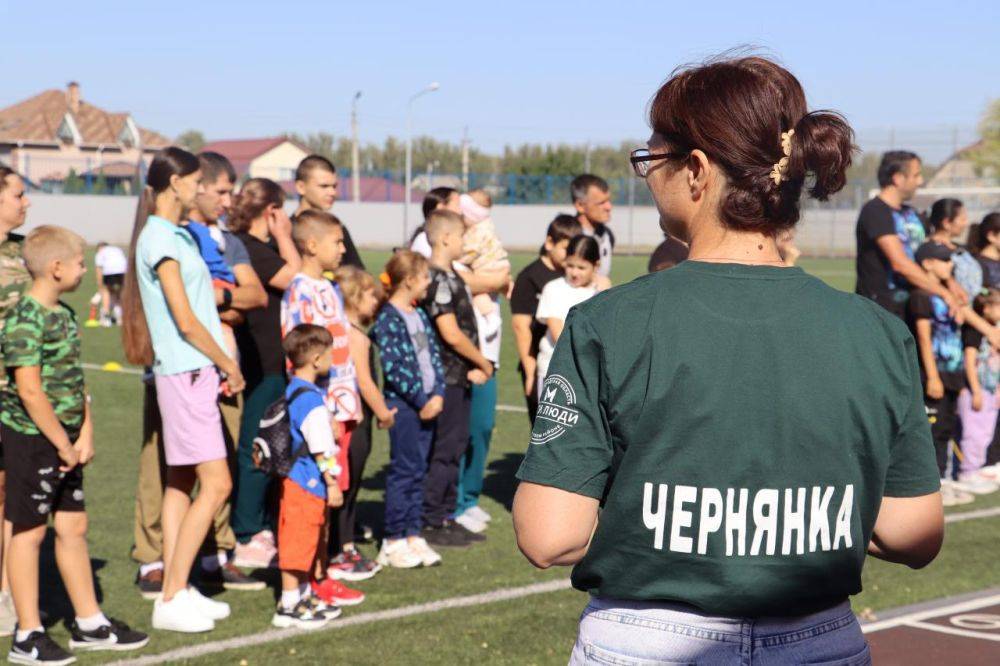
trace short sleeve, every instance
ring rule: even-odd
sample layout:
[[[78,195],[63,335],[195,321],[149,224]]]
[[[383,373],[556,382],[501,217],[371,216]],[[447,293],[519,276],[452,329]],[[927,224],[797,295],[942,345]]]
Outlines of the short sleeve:
[[[309,451],[313,455],[321,454],[331,457],[338,451],[336,446],[330,419],[330,413],[321,400],[315,404],[302,420],[300,429]]]
[[[907,336],[904,345],[904,360],[907,365],[907,375],[909,379],[909,391],[905,416],[899,426],[890,450],[890,457],[883,494],[890,497],[916,497],[937,492],[940,488],[940,480],[929,422],[927,417],[917,361],[916,347],[912,337]]]
[[[167,259],[178,261],[180,256],[178,247],[176,234],[172,231],[164,230],[159,227],[148,228],[151,233],[144,238],[140,252],[140,260],[145,267],[154,272],[161,263]]]
[[[552,281],[542,291],[538,304],[535,316],[540,321],[544,323],[547,319],[552,318],[561,319],[565,320],[568,314],[568,301],[565,296],[564,290],[560,281]]]
[[[243,242],[237,237],[231,234],[225,234],[225,259],[228,265],[232,267],[239,265],[251,265],[250,257]]]
[[[3,359],[5,367],[20,367],[41,366],[42,360],[42,353],[43,323],[40,313],[24,307],[19,307],[5,321],[2,347],[3,351]]]
[[[981,345],[983,339],[983,335],[970,325],[963,325],[962,330],[962,343],[964,348],[968,348],[970,347],[978,349]]]
[[[888,235],[896,235],[895,223],[892,216],[892,212],[887,205],[876,202],[877,205],[867,205],[862,211],[859,218],[859,226],[863,234],[872,240]]]
[[[441,316],[449,314],[456,314],[459,296],[456,292],[455,285],[442,272],[434,275],[424,303],[426,312],[432,321]]]
[[[413,240],[410,247],[411,250],[429,259],[432,253],[432,249],[429,243],[429,239],[424,231],[421,231]]]
[[[934,315],[933,308],[930,297],[925,293],[914,290],[911,294],[908,307],[910,315],[914,320],[919,319],[932,319]]]
[[[532,281],[529,267],[521,271],[516,278],[510,301],[510,306],[512,314],[526,315],[534,316],[538,301],[538,294]]]
[[[526,456],[517,474],[519,480],[558,488],[570,492],[599,499],[604,496],[612,461],[613,451],[602,398],[602,387],[605,383],[603,347],[596,332],[575,310],[570,316],[558,343],[539,397],[539,407]]]
[[[267,288],[274,277],[285,265],[285,262],[277,252],[265,244],[258,242],[247,248],[253,268],[257,274],[262,284]]]

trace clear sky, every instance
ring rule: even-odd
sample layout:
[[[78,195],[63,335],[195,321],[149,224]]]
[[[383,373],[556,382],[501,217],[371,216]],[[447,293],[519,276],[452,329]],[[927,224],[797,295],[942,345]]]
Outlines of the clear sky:
[[[969,141],[987,100],[1000,96],[1000,2],[859,2],[641,2],[621,0],[600,3],[558,0],[486,2],[440,2],[192,1],[0,2],[1,62],[6,66],[0,87],[0,107],[76,79],[86,100],[111,110],[132,112],[139,123],[171,136],[195,127],[211,138],[266,136],[286,131],[348,133],[351,95],[362,89],[360,109],[362,141],[381,141],[387,134],[404,135],[406,99],[432,81],[439,81],[442,89],[415,102],[414,131],[458,142],[466,125],[474,145],[491,151],[522,142],[611,142],[647,136],[644,111],[650,96],[675,66],[742,44],[751,44],[780,59],[802,80],[812,106],[841,109],[859,132],[863,147],[885,149],[893,127],[896,145],[913,144],[936,160],[950,152],[955,127],[960,145]]]

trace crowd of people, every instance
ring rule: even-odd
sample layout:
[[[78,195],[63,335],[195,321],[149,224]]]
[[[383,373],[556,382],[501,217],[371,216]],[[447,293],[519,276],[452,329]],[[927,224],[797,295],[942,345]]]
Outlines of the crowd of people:
[[[235,189],[238,176],[225,156],[170,147],[154,156],[139,200],[129,252],[101,242],[95,257],[97,288],[87,325],[120,326],[126,358],[145,369],[133,548],[138,592],[153,602],[152,627],[177,632],[206,632],[231,614],[230,606],[202,593],[212,589],[259,591],[267,586],[253,570],[279,569],[281,593],[271,622],[277,627],[319,628],[366,596],[349,583],[373,578],[384,567],[407,568],[441,565],[448,549],[484,542],[491,517],[479,504],[495,418],[502,323],[499,298],[510,295],[522,378],[532,421],[550,357],[570,308],[611,285],[608,277],[614,237],[607,225],[611,210],[608,184],[598,176],[580,175],[570,189],[576,214],[561,214],[550,224],[538,259],[512,280],[510,262],[491,220],[489,192],[436,188],[423,199],[424,223],[382,269],[368,273],[345,225],[329,211],[338,197],[335,165],[317,154],[304,158],[294,177],[299,207],[288,217],[283,189],[270,179],[252,178]],[[74,313],[59,298],[82,284],[84,240],[62,227],[39,226],[24,238],[9,232],[24,223],[29,203],[23,180],[7,168],[0,175],[0,221],[8,235],[0,250],[3,274],[4,364],[11,374],[4,382],[0,434],[7,446],[6,518],[12,525],[0,604],[0,630],[15,634],[10,656],[22,663],[68,663],[74,657],[47,636],[38,615],[38,554],[50,514],[55,520],[58,565],[74,606],[71,649],[139,649],[149,637],[101,613],[94,596],[87,552],[82,470],[93,455],[93,427],[80,362],[80,340]],[[373,535],[355,514],[374,427],[388,430],[390,446],[381,547],[367,556],[357,544]]]
[[[963,202],[953,198],[937,199],[926,213],[920,213],[908,204],[923,183],[921,161],[915,153],[904,151],[885,152],[878,169],[880,192],[861,209],[857,225],[857,293],[870,298],[908,324],[916,341],[925,400],[941,477],[942,501],[946,507],[972,502],[975,495],[1000,491],[1000,445],[996,444],[998,407],[997,391],[1000,384],[1000,330],[996,326],[1000,315],[1000,213],[988,213],[979,224],[971,224]]]

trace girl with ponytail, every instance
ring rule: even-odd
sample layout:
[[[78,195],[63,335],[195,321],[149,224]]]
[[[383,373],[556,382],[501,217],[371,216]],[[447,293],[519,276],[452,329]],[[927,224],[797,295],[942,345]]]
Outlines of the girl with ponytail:
[[[866,298],[834,290],[798,268],[785,266],[775,239],[799,220],[801,194],[823,200],[843,187],[854,150],[853,132],[841,115],[808,109],[801,84],[786,68],[761,57],[728,57],[676,71],[656,93],[648,111],[653,136],[630,157],[637,175],[645,179],[667,232],[689,243],[689,259],[673,268],[599,294],[570,311],[548,371],[512,511],[518,546],[537,567],[574,564],[573,585],[591,594],[570,663],[612,662],[675,663],[870,663],[869,649],[848,601],[860,588],[865,554],[918,568],[932,561],[942,544],[943,518],[937,466],[927,424],[913,339],[902,322]],[[752,622],[767,639],[738,638]],[[686,627],[664,641],[662,626]]]
[[[152,620],[154,628],[183,632],[208,631],[231,611],[227,604],[207,599],[188,583],[192,565],[216,513],[229,496],[232,486],[217,400],[223,375],[227,392],[239,392],[245,383],[238,365],[226,354],[210,275],[192,236],[181,225],[201,188],[199,162],[193,154],[172,146],[156,154],[149,168],[146,185],[138,204],[123,295],[123,344],[129,361],[152,367],[157,401],[162,420],[163,446],[167,468],[162,510],[164,572],[162,595],[155,603]],[[197,481],[200,490],[192,502],[191,493]]]

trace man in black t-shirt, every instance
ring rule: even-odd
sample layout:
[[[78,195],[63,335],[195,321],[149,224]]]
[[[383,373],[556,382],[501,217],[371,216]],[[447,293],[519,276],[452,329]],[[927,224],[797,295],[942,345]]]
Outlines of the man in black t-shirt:
[[[537,407],[536,361],[539,344],[546,331],[546,326],[535,318],[539,297],[545,285],[563,275],[563,264],[570,238],[581,233],[581,227],[577,219],[571,215],[559,214],[549,225],[541,255],[519,273],[516,279],[510,301],[512,315],[511,322],[520,363],[519,368],[522,377],[529,417],[533,424]]]
[[[577,217],[584,234],[594,237],[598,243],[600,251],[600,264],[597,270],[601,276],[610,277],[613,252],[616,241],[615,237],[609,226],[612,208],[609,185],[603,178],[590,174],[583,174],[574,178],[570,186],[572,201],[577,213]]]
[[[905,319],[907,300],[911,289],[920,288],[943,299],[953,312],[961,306],[959,299],[940,283],[928,279],[926,274],[914,260],[915,251],[925,241],[927,233],[924,224],[913,209],[905,204],[923,183],[920,158],[915,154],[907,151],[890,151],[883,155],[878,171],[878,179],[881,190],[878,195],[862,207],[856,227],[857,254],[856,263],[856,292],[875,301],[898,317]]]

